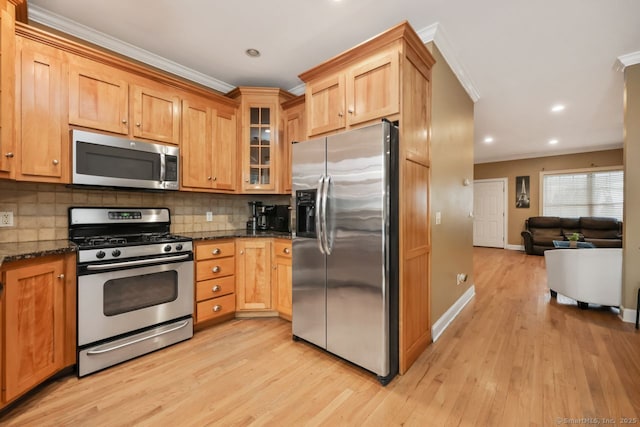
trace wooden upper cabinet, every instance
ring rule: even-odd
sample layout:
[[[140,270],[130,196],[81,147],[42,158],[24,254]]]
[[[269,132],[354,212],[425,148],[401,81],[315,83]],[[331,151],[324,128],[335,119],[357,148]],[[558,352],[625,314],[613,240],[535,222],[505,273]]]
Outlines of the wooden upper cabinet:
[[[305,95],[300,96],[282,104],[284,112],[284,119],[285,127],[284,138],[281,173],[282,177],[281,179],[283,192],[289,194],[292,192],[291,166],[292,143],[306,140],[305,113]]]
[[[27,266],[8,267],[5,276],[4,302],[5,318],[5,340],[7,350],[4,355],[5,371],[4,400],[8,402],[32,388],[64,367],[65,335],[65,301],[64,262],[61,258],[51,261],[30,262]]]
[[[129,109],[128,84],[119,71],[111,67],[80,58],[75,58],[71,61],[69,76],[69,123],[75,125],[126,135],[129,133]]]
[[[10,1],[2,0],[0,3],[0,177],[11,177],[15,160],[14,131],[15,119],[15,7]]]
[[[220,106],[215,110],[213,116],[214,124],[213,134],[214,138],[213,143],[214,150],[213,159],[213,184],[215,189],[232,191],[236,190],[237,172],[237,116],[235,108],[225,107]]]
[[[18,112],[17,165],[16,180],[68,183],[70,174],[69,136],[67,130],[66,118],[68,114],[67,95],[67,80],[68,66],[66,56],[61,50],[18,37],[17,44],[19,55],[19,86],[20,96]]]
[[[179,144],[180,140],[180,97],[167,90],[150,88],[137,85],[133,85],[130,90],[131,91],[133,115],[133,136],[173,144]]]
[[[293,98],[291,94],[276,88],[244,87],[238,87],[226,96],[240,101],[240,130],[239,164],[241,180],[239,188],[243,193],[281,193],[280,174],[284,127],[281,103]]]
[[[356,64],[348,70],[347,79],[347,119],[349,126],[393,115],[399,112],[399,53],[396,48],[388,51],[382,52]]]
[[[232,107],[217,104],[202,98],[190,97],[183,100],[182,117],[182,183],[183,187],[218,190],[234,191],[236,187],[236,156],[237,132],[236,109]]]
[[[344,128],[346,124],[345,117],[345,76],[342,74],[336,74],[323,79],[309,83],[306,90],[307,104],[307,114],[309,135],[317,135]]]
[[[211,109],[206,102],[195,99],[183,99],[182,119],[183,137],[181,149],[182,163],[182,185],[186,187],[201,188],[212,188],[211,176],[212,172],[212,143],[211,128],[212,114]]]
[[[69,75],[69,124],[127,136],[131,138],[142,138],[170,144],[179,144],[180,138],[181,100],[176,91],[170,87],[155,83],[103,63],[78,56],[71,56]]]
[[[363,54],[363,58],[349,62],[338,67],[331,67],[330,72],[312,73],[310,77],[308,72],[300,76],[306,83],[307,113],[307,136],[314,136],[346,129],[379,119],[397,115],[400,110],[400,75],[399,71],[400,53],[399,44],[392,44],[384,49]]]

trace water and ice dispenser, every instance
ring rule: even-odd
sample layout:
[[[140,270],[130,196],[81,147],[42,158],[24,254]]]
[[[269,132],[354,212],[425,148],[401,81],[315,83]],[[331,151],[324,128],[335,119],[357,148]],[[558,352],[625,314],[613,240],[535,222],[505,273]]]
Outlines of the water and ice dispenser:
[[[301,237],[305,237],[316,238],[316,201],[317,189],[310,189],[308,190],[300,190],[296,191],[296,234]]]

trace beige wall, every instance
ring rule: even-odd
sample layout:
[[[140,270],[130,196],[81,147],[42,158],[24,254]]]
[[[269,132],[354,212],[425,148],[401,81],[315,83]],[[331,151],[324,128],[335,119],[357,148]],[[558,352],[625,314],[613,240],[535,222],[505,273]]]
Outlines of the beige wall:
[[[68,235],[68,207],[75,206],[169,207],[173,218],[171,228],[172,233],[203,231],[232,230],[245,227],[249,213],[248,200],[261,200],[270,204],[289,204],[289,196],[252,196],[226,195],[180,192],[155,192],[112,190],[93,190],[70,188],[63,185],[26,183],[0,180],[0,211],[12,211],[14,215],[14,227],[0,228],[0,243],[61,239],[66,239]],[[213,222],[207,222],[205,214],[208,210],[214,213]]]
[[[428,44],[437,62],[433,69],[431,143],[431,222],[432,226],[431,291],[431,323],[436,322],[462,295],[473,283],[473,249],[472,244],[473,222],[469,215],[473,207],[473,186],[463,186],[464,179],[473,180],[473,125],[474,105],[441,54],[435,46]],[[456,276],[460,272],[468,275],[467,282],[456,286]],[[442,220],[441,224],[437,225],[435,219],[436,212],[441,212]]]
[[[640,64],[625,68],[624,148],[625,166],[625,181],[624,233],[623,292],[623,307],[640,309],[637,305],[637,293],[640,286],[640,215],[640,192],[638,188],[640,184],[640,169],[635,162],[640,158]]]
[[[512,245],[524,245],[520,234],[524,227],[524,222],[528,217],[541,215],[539,204],[540,188],[539,189],[540,172],[594,167],[617,166],[623,165],[623,149],[618,149],[566,155],[544,157],[498,162],[475,164],[474,169],[474,179],[508,178],[508,191],[507,195],[508,215],[508,229],[507,244]],[[516,176],[530,176],[530,208],[515,208],[516,197],[515,180]]]

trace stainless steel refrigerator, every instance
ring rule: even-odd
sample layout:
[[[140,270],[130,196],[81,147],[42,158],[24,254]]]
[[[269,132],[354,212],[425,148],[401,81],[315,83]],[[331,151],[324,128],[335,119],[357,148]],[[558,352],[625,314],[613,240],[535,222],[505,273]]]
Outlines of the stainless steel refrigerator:
[[[292,326],[294,339],[302,339],[376,374],[384,386],[398,373],[398,130],[391,122],[383,121],[378,124],[326,137],[294,143],[292,147],[292,178],[294,203],[293,252],[293,311]]]

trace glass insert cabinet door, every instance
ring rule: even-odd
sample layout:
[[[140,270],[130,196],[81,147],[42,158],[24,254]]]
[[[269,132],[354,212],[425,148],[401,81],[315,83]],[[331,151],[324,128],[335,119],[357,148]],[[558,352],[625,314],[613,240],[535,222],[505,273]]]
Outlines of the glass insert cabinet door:
[[[250,107],[249,112],[249,169],[248,184],[251,186],[269,187],[272,183],[271,162],[273,152],[272,135],[272,115],[271,108],[265,107]]]

